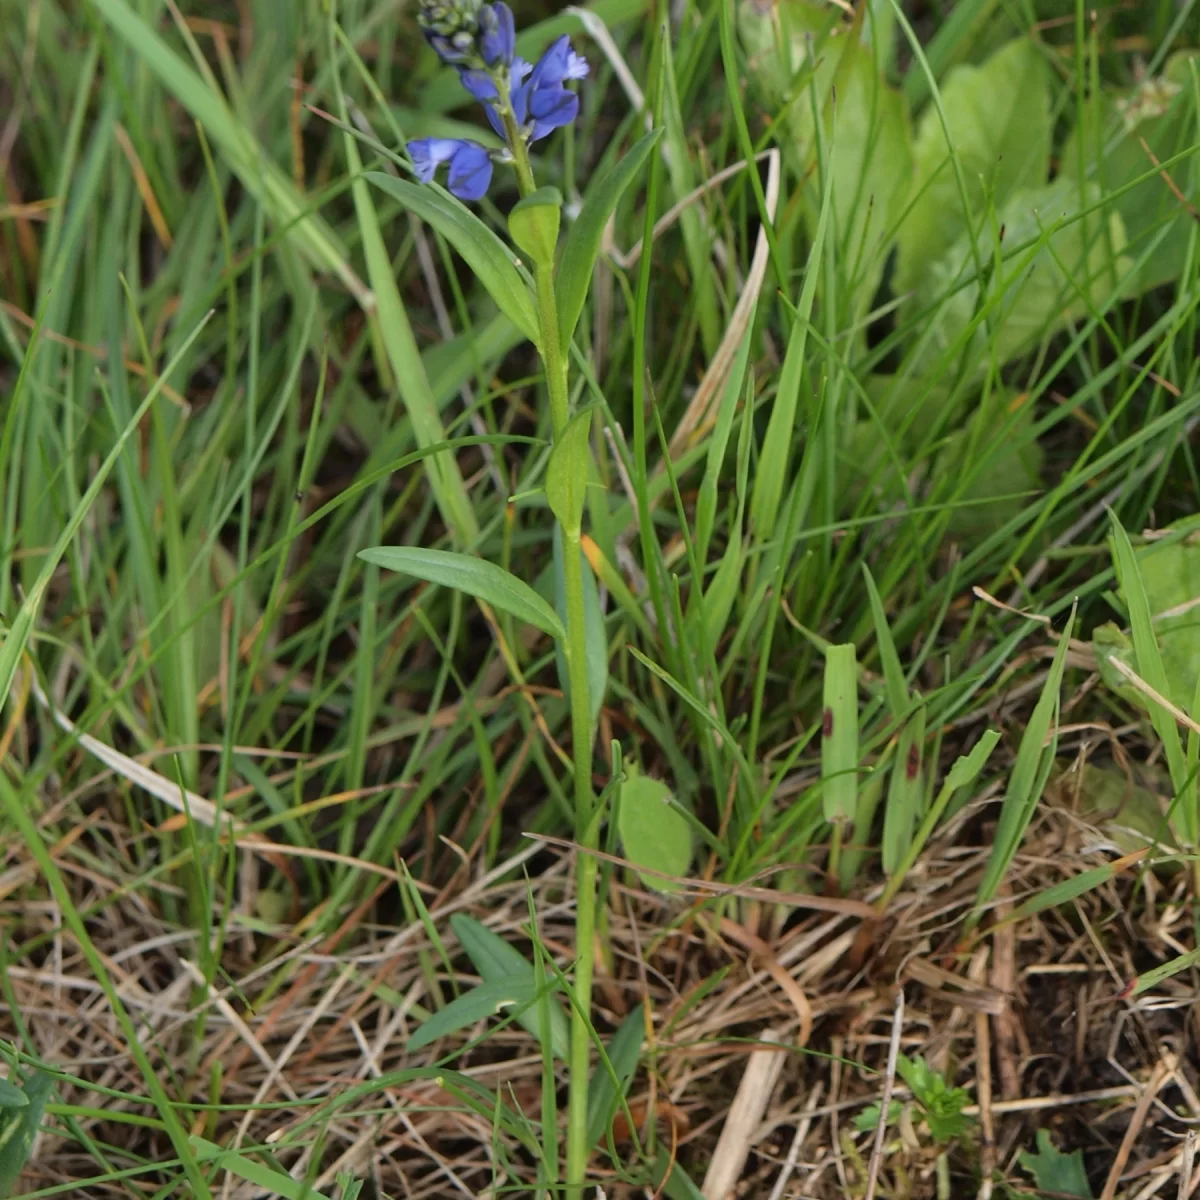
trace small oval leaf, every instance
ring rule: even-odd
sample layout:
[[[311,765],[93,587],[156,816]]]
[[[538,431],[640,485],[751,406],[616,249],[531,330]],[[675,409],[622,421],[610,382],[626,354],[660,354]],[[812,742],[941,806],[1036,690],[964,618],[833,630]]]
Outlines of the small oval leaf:
[[[375,547],[361,551],[358,556],[363,561],[457,590],[482,600],[505,612],[538,628],[557,639],[565,638],[563,626],[554,610],[528,585],[496,564],[464,554],[417,547]]]
[[[367,172],[366,179],[398,200],[403,206],[435,228],[458,252],[491,295],[499,307],[535,345],[541,342],[536,309],[529,288],[514,264],[512,254],[499,237],[462,204],[429,185],[418,185],[378,172]]]
[[[536,264],[542,266],[553,266],[560,224],[562,197],[556,188],[546,186],[538,189],[518,202],[510,212],[508,220],[509,231],[515,244]]]
[[[29,1103],[29,1099],[23,1091],[7,1080],[0,1079],[0,1109],[13,1109],[26,1107]]]
[[[691,827],[686,819],[671,803],[671,791],[663,781],[640,775],[631,766],[628,777],[621,787],[618,815],[618,826],[625,856],[633,863],[668,875],[685,876],[690,868],[693,850]],[[678,885],[655,876],[639,876],[645,886],[661,892],[677,892]]]

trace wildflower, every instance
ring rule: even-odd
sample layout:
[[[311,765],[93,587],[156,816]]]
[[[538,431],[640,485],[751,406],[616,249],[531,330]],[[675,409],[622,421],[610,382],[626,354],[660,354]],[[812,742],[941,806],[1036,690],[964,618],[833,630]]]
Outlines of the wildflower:
[[[447,184],[450,191],[462,200],[478,200],[485,194],[490,183],[493,167],[491,156],[487,148],[472,140],[453,138],[428,138],[409,142],[408,149],[418,179],[425,184],[431,182],[438,166],[446,162],[449,167]]]
[[[461,199],[480,199],[490,183],[493,157],[512,159],[513,154],[524,154],[524,146],[574,122],[579,112],[579,98],[563,84],[586,77],[589,69],[586,60],[572,49],[568,36],[559,37],[533,66],[515,54],[515,28],[512,12],[504,0],[423,0],[417,17],[427,40],[445,62],[456,67],[465,90],[482,104],[491,126],[508,144],[507,150],[492,154],[480,144],[460,139],[425,139],[408,144],[418,178],[429,183],[441,162],[449,163],[448,188]]]

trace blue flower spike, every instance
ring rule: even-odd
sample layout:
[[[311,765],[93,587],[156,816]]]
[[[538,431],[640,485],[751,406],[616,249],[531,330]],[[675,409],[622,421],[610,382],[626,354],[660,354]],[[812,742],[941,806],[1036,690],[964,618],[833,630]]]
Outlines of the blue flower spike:
[[[449,164],[448,188],[462,200],[480,200],[490,183],[493,161],[512,161],[514,153],[524,157],[526,146],[575,121],[579,111],[579,96],[565,87],[565,82],[583,79],[590,72],[586,60],[572,49],[567,35],[557,39],[533,66],[515,55],[515,22],[510,7],[501,0],[422,0],[417,19],[427,40],[443,61],[457,69],[464,89],[483,106],[491,126],[508,145],[504,151],[489,151],[478,143],[464,139],[423,139],[408,144],[416,175],[423,183],[432,181],[437,165]]]

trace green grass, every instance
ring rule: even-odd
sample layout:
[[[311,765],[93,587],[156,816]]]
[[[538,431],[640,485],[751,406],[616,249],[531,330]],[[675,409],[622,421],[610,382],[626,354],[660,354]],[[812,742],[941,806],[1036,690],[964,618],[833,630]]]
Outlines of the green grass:
[[[444,1152],[478,1195],[559,1187],[561,1031],[577,998],[562,929],[567,877],[523,836],[574,837],[570,722],[551,639],[491,601],[387,571],[358,552],[379,545],[476,552],[539,592],[541,630],[555,628],[549,415],[538,358],[438,230],[367,174],[405,172],[400,138],[456,131],[475,117],[396,5],[247,2],[162,6],[145,0],[44,1],[0,18],[0,327],[0,883],[6,1062],[32,1092],[55,1080],[43,1121],[76,1188],[116,1195],[220,1194],[227,1172],[289,1196],[352,1194],[328,1172],[355,1135],[399,1129],[395,1098],[461,1113],[478,1154],[435,1129],[423,1172]],[[602,587],[607,679],[592,781],[603,813],[597,1000],[591,1010],[594,1170],[640,1182],[661,1171],[662,1128],[608,1150],[609,1118],[671,1050],[648,1042],[635,1072],[631,1011],[662,1035],[670,1006],[653,953],[699,913],[779,934],[792,907],[763,903],[757,885],[888,903],[946,828],[991,852],[952,918],[957,937],[982,939],[1055,766],[1062,711],[1097,667],[1069,720],[1121,727],[1124,752],[1154,768],[1182,857],[1198,852],[1197,738],[1170,711],[1200,719],[1200,641],[1178,609],[1200,578],[1192,536],[1200,484],[1191,437],[1200,418],[1200,57],[1200,9],[1190,0],[1089,11],[1057,0],[963,0],[940,25],[877,1],[852,25],[836,7],[783,3],[795,62],[754,8],[688,3],[664,40],[661,12],[631,0],[595,0],[662,136],[640,148],[612,230],[617,247],[654,243],[635,266],[574,284],[573,404],[594,406],[583,543]],[[527,53],[570,31],[593,63],[577,127],[534,147],[539,181],[560,189],[569,218],[645,132],[614,69],[572,16],[520,6]],[[673,457],[667,451],[736,307],[764,220],[770,258],[747,331],[699,429]],[[56,972],[94,980],[114,1024],[79,1017],[76,1057],[120,1066],[72,1065],[44,1016],[22,1017]],[[629,888],[658,886],[613,860],[679,863],[734,890],[691,908],[668,890],[630,945]],[[448,919],[462,893],[522,959],[520,992],[470,992],[489,972]],[[332,981],[339,957],[353,978],[305,1040],[342,1051],[290,1051],[308,1090],[269,1086],[254,1042],[229,1031],[235,1010],[276,1060]],[[672,818],[628,852],[618,834],[624,763],[668,783]],[[780,150],[784,185],[772,216],[757,172],[736,172],[654,240],[655,221],[712,175],[770,147]],[[355,1001],[397,1018],[390,1040],[364,1059]],[[526,1056],[533,1100],[469,1071]],[[503,238],[516,189],[501,179],[476,212]],[[398,985],[363,955],[394,935],[410,948]],[[1059,874],[1020,896],[1028,913],[1079,895]],[[352,1161],[350,1177],[401,1195],[392,1167]],[[141,1005],[167,972],[180,983],[156,1025]],[[405,1041],[428,1018],[452,1034],[406,1058]],[[106,768],[52,712],[121,755]],[[1110,651],[1167,706],[1104,669]],[[1130,95],[1151,107],[1129,135],[1120,108]],[[1130,636],[1114,651],[1091,638],[1109,620]],[[711,1142],[679,1157],[698,1185]],[[1113,878],[1098,859],[1067,871],[1102,885]],[[58,1178],[33,1166],[25,1183],[50,1196]],[[149,792],[123,764],[135,759],[159,777]],[[962,819],[988,787],[1001,807]],[[478,1024],[498,996],[517,1004]]]

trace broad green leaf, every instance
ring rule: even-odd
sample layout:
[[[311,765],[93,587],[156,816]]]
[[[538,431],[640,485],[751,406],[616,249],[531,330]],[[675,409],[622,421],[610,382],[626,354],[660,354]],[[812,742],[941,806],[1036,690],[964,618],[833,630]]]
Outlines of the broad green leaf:
[[[463,949],[485,983],[516,979],[528,981],[530,997],[536,994],[534,966],[518,950],[478,921],[464,914],[455,914],[450,919],[451,926]],[[548,1006],[550,1014],[550,1042],[555,1056],[565,1061],[568,1057],[570,1036],[568,1018],[557,1000],[552,999]],[[517,1017],[517,1022],[541,1042],[539,1006],[534,1006]]]
[[[1200,594],[1200,541],[1193,535],[1173,542],[1155,540],[1135,549],[1135,557],[1145,592],[1162,661],[1166,684],[1165,695],[1181,710],[1190,711],[1200,675],[1200,606],[1188,607]],[[1145,697],[1131,688],[1141,707],[1146,707]],[[1128,690],[1128,681],[1122,680]]]
[[[1130,854],[1151,845],[1173,851],[1177,846],[1167,821],[1168,802],[1165,795],[1171,791],[1169,780],[1158,777],[1154,768],[1146,766],[1129,766],[1128,771],[1107,768],[1090,763],[1073,762],[1067,770],[1052,773],[1048,796],[1083,820],[1095,826],[1112,841],[1122,854]]]
[[[800,170],[816,179],[816,186],[806,186],[802,193],[810,237],[817,227],[826,168],[832,175],[833,237],[844,286],[852,292],[854,317],[865,315],[874,300],[896,228],[907,207],[914,171],[913,138],[908,106],[900,92],[888,86],[877,68],[870,45],[847,38],[828,43],[817,59],[810,89],[804,87],[790,110],[790,128],[796,140]],[[820,119],[819,136],[814,104]]]
[[[34,1071],[24,1085],[23,1092],[26,1103],[22,1106],[0,1108],[0,1197],[10,1196],[28,1159],[54,1088],[54,1078],[45,1071]]]
[[[737,11],[738,36],[744,50],[750,78],[766,108],[773,112],[786,102],[790,118],[798,106],[811,104],[805,90],[810,77],[823,59],[838,57],[841,43],[833,39],[845,27],[836,8],[808,0],[778,0],[774,4],[760,0],[740,0]]]
[[[565,348],[570,344],[588,292],[607,221],[661,135],[661,129],[655,129],[643,136],[600,181],[591,185],[580,212],[567,234],[556,278],[556,291],[559,313],[561,345]]]
[[[1018,1159],[1022,1168],[1030,1174],[1039,1193],[1090,1200],[1094,1197],[1085,1169],[1082,1151],[1077,1149],[1069,1154],[1064,1154],[1055,1147],[1048,1130],[1039,1128],[1036,1135],[1038,1149],[1036,1155],[1025,1151],[1019,1152]]]
[[[1172,55],[1161,75],[1147,77],[1123,94],[1094,96],[1085,107],[1085,125],[1072,131],[1058,159],[1063,175],[1098,185],[1109,209],[1120,215],[1128,241],[1126,252],[1134,262],[1149,252],[1147,260],[1138,268],[1134,290],[1139,292],[1177,279],[1184,267],[1194,223],[1155,165],[1171,162],[1178,154],[1191,150],[1191,157],[1173,163],[1169,169],[1173,183],[1194,206],[1200,199],[1200,157],[1196,156],[1198,118],[1192,73],[1200,69],[1200,59],[1193,50]]]
[[[1008,44],[979,66],[959,65],[950,70],[941,86],[941,103],[949,133],[949,145],[937,106],[929,103],[918,121],[914,152],[915,178],[911,195],[915,199],[898,233],[899,251],[893,288],[905,293],[921,281],[929,264],[940,258],[973,225],[978,227],[989,203],[1000,210],[1019,188],[1039,188],[1048,178],[1052,131],[1048,74],[1043,52],[1035,41],[1023,37]],[[966,187],[970,215],[964,213],[957,174],[949,158],[956,155]]]
[[[609,647],[597,584],[587,556],[580,550],[582,560],[589,696],[589,719],[593,725],[597,722],[607,688]],[[563,548],[561,528],[557,524],[552,533],[555,608],[561,622],[566,625],[565,581],[563,575]],[[560,640],[556,647],[556,662],[560,684],[566,697],[570,695],[564,648],[565,642]]]
[[[686,876],[691,864],[693,851],[692,830],[686,818],[672,806],[670,789],[663,781],[642,775],[631,766],[619,791],[618,826],[625,857],[635,864],[674,876]],[[651,875],[640,876],[644,885],[659,892],[677,891],[677,884]]]
[[[427,1019],[409,1039],[408,1050],[415,1051],[439,1039],[493,1016],[505,1016],[510,1009],[520,1009],[518,1017],[532,1017],[536,1030],[537,1014],[537,991],[530,966],[529,972],[521,975],[502,976],[485,982],[464,993]]]
[[[965,234],[924,271],[919,286],[900,311],[913,317],[929,311],[934,330],[924,350],[930,361],[949,347],[965,345],[968,358],[983,373],[994,359],[1000,365],[1035,347],[1066,322],[1086,315],[1090,308],[1103,308],[1109,301],[1129,261],[1121,256],[1126,237],[1118,212],[1103,217],[1087,210],[1098,197],[1098,187],[1060,179],[1049,185],[1015,192],[1003,205],[994,222],[988,222],[977,236],[976,250],[985,272],[986,290],[982,296],[969,237]],[[981,305],[986,306],[986,320],[977,319]]]
[[[824,679],[821,755],[822,794],[825,819],[830,822],[855,820],[857,805],[858,732],[857,667],[854,644],[830,645],[826,652]]]
[[[510,235],[518,248],[528,255],[535,265],[553,266],[561,216],[562,196],[555,187],[541,187],[516,203],[510,212],[508,222]]]
[[[593,1149],[603,1140],[622,1099],[626,1095],[637,1067],[645,1034],[645,1017],[643,1005],[639,1004],[626,1017],[614,1035],[606,1051],[609,1062],[619,1087],[618,1091],[609,1072],[603,1063],[597,1063],[588,1092],[588,1146]]]
[[[285,1200],[328,1200],[326,1194],[315,1190],[307,1179],[295,1179],[285,1173],[234,1150],[229,1150],[198,1136],[191,1136],[188,1141],[198,1160],[210,1163],[266,1191],[268,1195],[281,1197]]]
[[[1034,435],[1034,412],[1032,404],[1001,391],[993,394],[972,416],[966,427],[950,435],[940,458],[939,475],[951,481],[965,468],[973,472],[964,490],[958,493],[946,529],[954,537],[981,538],[1001,528],[1032,501],[1028,494],[1040,490],[1044,451]],[[1015,417],[1011,409],[1019,404]]]
[[[30,1103],[26,1093],[8,1080],[0,1079],[0,1109],[11,1109],[24,1108]]]
[[[551,510],[568,534],[579,532],[585,503],[590,461],[590,432],[592,417],[592,409],[585,409],[571,418],[562,434],[555,441],[546,470],[546,495]]]
[[[497,305],[533,343],[540,343],[538,319],[530,289],[517,268],[513,253],[493,231],[460,202],[432,185],[419,185],[379,172],[367,172],[366,179],[395,198],[405,207],[441,233],[463,258],[479,281],[488,291]]]
[[[1170,683],[1157,637],[1153,611],[1139,562],[1128,536],[1115,514],[1110,511],[1110,535],[1116,572],[1129,614],[1136,673],[1159,695],[1170,699]],[[1147,705],[1154,729],[1161,741],[1174,790],[1181,795],[1192,783],[1175,717],[1151,699]],[[1194,842],[1196,815],[1189,803],[1179,806],[1188,843]]]
[[[565,637],[565,631],[556,613],[532,588],[496,564],[464,554],[419,547],[376,547],[360,551],[358,557],[364,561],[432,583],[452,588],[486,602],[558,639]]]

